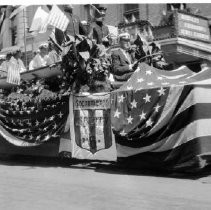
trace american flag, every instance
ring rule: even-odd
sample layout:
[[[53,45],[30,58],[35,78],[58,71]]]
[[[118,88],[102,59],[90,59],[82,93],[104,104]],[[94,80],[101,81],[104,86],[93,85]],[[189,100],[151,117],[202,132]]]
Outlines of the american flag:
[[[139,68],[125,84],[118,90],[111,93],[111,117],[112,127],[117,145],[117,154],[119,158],[125,159],[141,155],[150,153],[150,157],[162,157],[163,163],[173,163],[175,167],[180,167],[188,162],[189,166],[194,163],[193,159],[197,159],[200,155],[204,155],[206,152],[211,150],[211,144],[206,143],[210,140],[211,134],[211,114],[210,110],[211,104],[211,80],[205,80],[211,78],[210,69],[205,67],[201,72],[197,73],[192,72],[185,66],[179,69],[170,72],[159,70],[145,64],[140,64]]]
[[[65,14],[60,10],[58,6],[54,5],[51,10],[45,22],[42,27],[41,31],[45,31],[45,30],[49,24],[50,25],[51,25],[61,30],[61,31],[65,31],[69,23],[69,20]]]
[[[0,118],[0,134],[8,141],[13,144],[17,146],[34,146],[39,145],[54,138],[59,138],[64,130],[66,122],[69,112],[69,96],[59,96],[52,99],[50,99],[37,104],[30,102],[22,102],[18,100],[12,101],[1,101]]]
[[[20,83],[20,78],[21,80],[20,75],[20,71],[18,67],[18,65],[14,64],[11,62],[9,62],[7,75],[7,79],[6,81],[11,84],[19,85]]]

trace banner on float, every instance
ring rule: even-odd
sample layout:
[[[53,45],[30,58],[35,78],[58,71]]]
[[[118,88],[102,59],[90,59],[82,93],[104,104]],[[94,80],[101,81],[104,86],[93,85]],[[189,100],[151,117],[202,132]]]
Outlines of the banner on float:
[[[111,130],[110,105],[110,93],[102,93],[98,94],[94,94],[86,96],[82,95],[73,95],[70,104],[70,120],[71,126],[72,154],[72,158],[82,159],[101,160],[116,161],[116,148],[112,131]]]

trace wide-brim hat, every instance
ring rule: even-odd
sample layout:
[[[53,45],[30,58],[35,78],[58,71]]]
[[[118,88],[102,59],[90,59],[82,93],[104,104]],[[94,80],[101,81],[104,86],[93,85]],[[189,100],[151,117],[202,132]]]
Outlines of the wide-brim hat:
[[[66,11],[71,10],[73,9],[73,5],[71,4],[65,4],[67,5],[63,5],[64,12],[66,9]]]
[[[99,10],[103,10],[106,11],[107,9],[106,5],[102,4],[98,4],[97,6],[96,4],[96,8]]]
[[[49,44],[47,43],[43,43],[39,45],[39,49],[47,49],[49,46]]]
[[[119,34],[118,39],[119,37],[119,41],[130,41],[131,38],[129,33],[123,33]]]

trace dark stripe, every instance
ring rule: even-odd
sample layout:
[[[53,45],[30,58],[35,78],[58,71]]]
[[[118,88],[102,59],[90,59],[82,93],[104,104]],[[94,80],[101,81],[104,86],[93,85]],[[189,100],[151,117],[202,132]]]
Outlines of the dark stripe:
[[[88,114],[89,126],[89,130],[90,134],[89,132],[90,149],[91,152],[94,153],[97,151],[96,135],[96,130],[95,125],[96,127],[95,118],[95,110],[88,110]]]
[[[126,139],[116,135],[115,138],[118,143],[125,146],[136,148],[145,147],[143,146],[148,146],[165,138],[175,133],[181,129],[185,128],[187,125],[197,120],[204,119],[210,119],[211,117],[211,104],[195,104],[184,111],[178,115],[177,115],[171,119],[167,125],[157,132],[152,135],[151,136],[140,139],[141,138],[134,139],[131,141],[126,140]]]
[[[80,110],[75,110],[74,113],[74,122],[75,138],[76,143],[80,148],[81,146],[81,140],[82,142],[81,137],[81,133],[80,129],[81,125],[80,112]]]
[[[103,110],[104,124],[103,128],[104,130],[104,135],[105,149],[106,149],[112,146],[112,142],[111,127],[111,122],[110,113],[110,109],[108,110]]]
[[[124,166],[128,168],[158,168],[168,170],[175,170],[179,171],[192,170],[198,170],[203,168],[207,165],[211,165],[211,136],[205,136],[207,137],[202,137],[194,139],[184,144],[183,144],[176,148],[163,152],[149,152],[143,153],[125,158],[118,158],[119,162],[120,160]],[[210,155],[206,155],[209,151]]]

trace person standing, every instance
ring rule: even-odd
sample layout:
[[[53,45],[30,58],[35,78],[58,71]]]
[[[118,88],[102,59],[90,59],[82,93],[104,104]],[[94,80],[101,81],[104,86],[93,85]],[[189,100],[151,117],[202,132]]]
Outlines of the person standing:
[[[78,16],[74,15],[73,12],[73,7],[70,3],[69,5],[64,5],[60,6],[60,7],[69,20],[69,22],[67,28],[65,32],[62,32],[60,29],[56,28],[55,29],[55,38],[57,43],[61,46],[64,41],[69,41],[69,39],[68,35],[75,37],[75,35],[87,35],[86,29],[85,28],[81,22]]]
[[[91,23],[89,30],[88,37],[95,40],[97,44],[103,44],[107,47],[109,44],[109,31],[108,26],[105,25],[104,22],[106,14],[107,8],[103,5],[98,5],[97,7],[96,5],[95,15],[95,19],[93,23]]]

